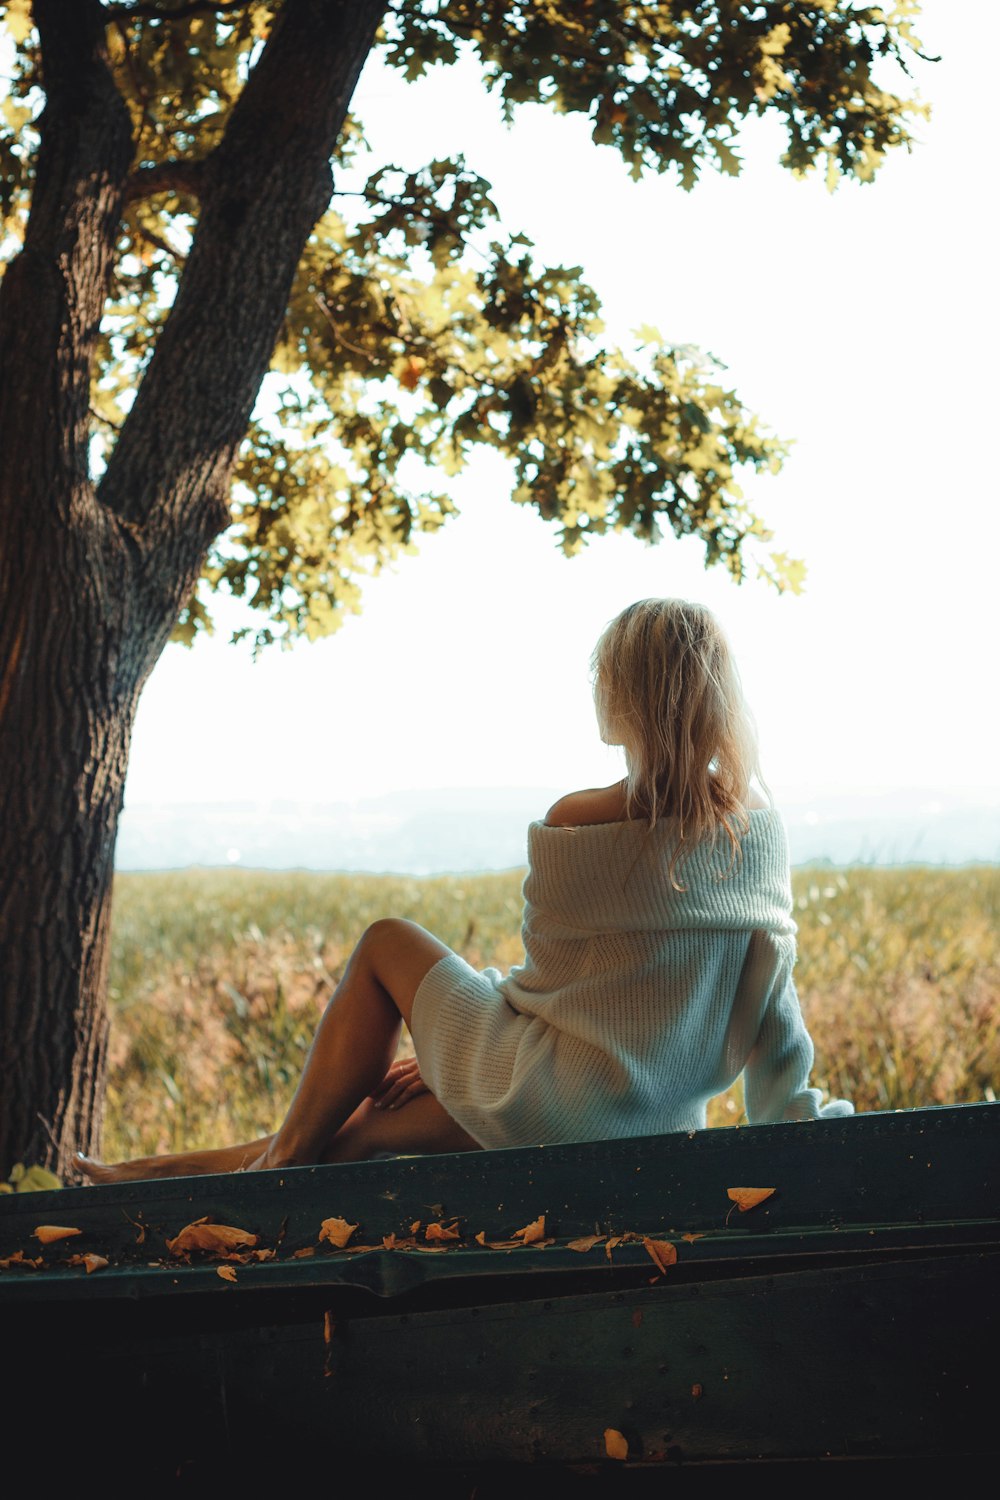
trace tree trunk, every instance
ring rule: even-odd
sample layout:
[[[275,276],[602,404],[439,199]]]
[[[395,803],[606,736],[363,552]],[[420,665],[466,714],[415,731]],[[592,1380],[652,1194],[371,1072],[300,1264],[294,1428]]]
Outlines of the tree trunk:
[[[237,101],[224,140],[203,166],[202,215],[173,307],[99,487],[89,478],[89,374],[132,157],[131,128],[103,54],[106,14],[97,0],[34,0],[46,94],[33,202],[23,250],[0,281],[0,1178],[18,1161],[46,1164],[67,1175],[74,1148],[99,1149],[108,1028],[105,1004],[114,848],[138,696],[199,573],[209,543],[228,523],[228,490],[233,464],[280,328],[297,262],[331,191],[330,158],[385,0],[286,0],[263,53]]]
[[[22,550],[21,567],[3,607],[23,623],[8,670],[0,733],[0,820],[4,877],[0,887],[0,1166],[5,1174],[14,1162],[45,1163],[64,1175],[73,1149],[99,1150],[108,1025],[105,1010],[113,857],[133,719],[145,662],[129,610],[128,555],[120,549],[110,569],[107,539],[56,532],[43,547],[36,538]]]

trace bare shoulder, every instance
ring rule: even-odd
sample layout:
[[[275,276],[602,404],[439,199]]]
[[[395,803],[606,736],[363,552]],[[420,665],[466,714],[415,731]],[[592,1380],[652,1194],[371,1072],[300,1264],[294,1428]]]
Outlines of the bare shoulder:
[[[573,827],[620,821],[625,817],[625,795],[623,781],[607,787],[587,789],[571,792],[557,800],[548,811],[544,821],[549,826]]]

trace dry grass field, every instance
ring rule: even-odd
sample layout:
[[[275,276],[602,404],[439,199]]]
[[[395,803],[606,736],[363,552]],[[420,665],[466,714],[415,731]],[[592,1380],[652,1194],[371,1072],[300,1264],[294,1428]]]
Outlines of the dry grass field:
[[[250,1139],[274,1128],[290,1096],[319,1015],[361,931],[379,915],[407,916],[422,923],[476,966],[507,968],[523,957],[519,934],[522,871],[432,878],[228,870],[120,874],[116,879],[111,986],[110,1080],[103,1149],[108,1159]],[[798,990],[817,1051],[812,1081],[864,1111],[992,1099],[1000,1087],[1000,960],[996,937],[1000,912],[1000,865],[956,868],[902,867],[801,868],[792,873],[799,937]],[[712,1102],[710,1125],[736,1125],[744,1118],[738,1089]]]

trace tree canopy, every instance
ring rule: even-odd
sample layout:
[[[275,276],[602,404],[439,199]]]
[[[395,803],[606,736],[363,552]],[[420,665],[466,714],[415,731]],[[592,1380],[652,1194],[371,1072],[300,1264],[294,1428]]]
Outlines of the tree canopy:
[[[513,464],[513,498],[549,520],[567,554],[613,527],[652,542],[664,532],[701,538],[707,561],[744,577],[748,537],[767,543],[769,532],[740,489],[741,470],[778,470],[788,448],[742,404],[716,360],[645,327],[629,352],[607,341],[598,296],[579,267],[540,265],[526,227],[502,225],[488,184],[461,155],[424,163],[408,161],[403,131],[395,162],[367,162],[363,120],[348,115],[334,158],[334,191],[301,256],[266,387],[239,452],[231,490],[231,525],[218,535],[175,629],[183,640],[210,623],[211,588],[227,588],[261,612],[258,642],[322,636],[360,603],[359,580],[446,519],[454,507],[446,485],[477,445],[495,449]],[[509,120],[526,101],[587,118],[594,142],[617,150],[631,174],[670,173],[689,190],[707,168],[738,176],[741,124],[762,113],[778,118],[786,135],[782,163],[793,172],[871,182],[890,148],[910,145],[910,125],[923,107],[901,87],[917,42],[914,0],[886,9],[836,0],[793,3],[705,0],[683,5],[604,0],[403,0],[386,8],[374,50],[408,79],[472,58]],[[183,279],[207,181],[247,78],[259,65],[283,6],[261,0],[155,0],[105,6],[107,55],[115,86],[129,111],[135,150],[92,370],[91,453],[96,473],[113,467],[134,399]],[[0,122],[0,261],[19,250],[30,211],[45,77],[29,0],[10,0],[0,9],[12,44],[11,79]],[[775,551],[756,564],[777,587],[797,587],[799,564]]]

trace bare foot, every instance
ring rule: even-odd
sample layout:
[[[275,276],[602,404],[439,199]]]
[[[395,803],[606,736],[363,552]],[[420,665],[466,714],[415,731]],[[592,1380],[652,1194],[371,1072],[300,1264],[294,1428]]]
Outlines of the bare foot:
[[[74,1164],[83,1176],[96,1186],[116,1182],[154,1179],[166,1176],[177,1176],[190,1175],[191,1169],[179,1156],[141,1158],[114,1164],[106,1163],[84,1156],[81,1152],[74,1155]]]

